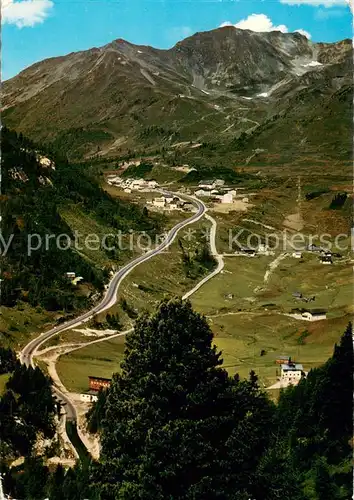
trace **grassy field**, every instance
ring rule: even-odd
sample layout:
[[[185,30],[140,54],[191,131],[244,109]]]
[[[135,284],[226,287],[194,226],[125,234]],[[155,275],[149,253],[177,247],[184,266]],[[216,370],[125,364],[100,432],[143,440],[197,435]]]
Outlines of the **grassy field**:
[[[87,260],[101,267],[113,264],[112,263],[103,249],[91,250],[85,243],[85,238],[90,234],[98,235],[100,241],[102,241],[103,235],[112,233],[112,228],[99,223],[85,214],[76,206],[71,206],[71,207],[61,211],[61,215],[73,231],[77,231],[78,237],[77,239],[78,243],[78,248],[80,248],[80,252],[85,256]]]
[[[123,282],[121,286],[119,297],[125,299],[129,305],[133,305],[136,313],[146,310],[151,310],[164,298],[169,298],[182,295],[190,289],[202,278],[203,274],[194,278],[187,277],[183,268],[181,250],[177,239],[169,251],[158,255],[147,262],[137,267]],[[124,338],[118,338],[89,346],[60,357],[58,364],[58,373],[65,386],[75,392],[87,390],[87,377],[92,374],[97,376],[110,377],[112,373],[118,370],[124,347]],[[204,230],[209,227],[210,223],[200,222],[192,225],[195,232],[191,233],[181,231],[180,236],[185,251],[192,254],[199,245]],[[107,312],[118,314],[123,330],[133,324],[133,320],[123,310],[120,301]],[[63,342],[82,341],[82,336],[76,332],[69,331],[63,333],[57,340],[53,341],[53,345]],[[98,321],[104,321],[107,311],[97,316]],[[88,336],[84,341],[89,341]]]
[[[153,169],[150,174],[150,177],[157,180],[162,183],[168,183],[175,182],[179,180],[184,177],[185,173],[172,168],[165,165],[155,165]]]
[[[57,371],[60,378],[64,385],[71,391],[80,393],[88,390],[88,377],[89,375],[107,378],[111,378],[112,374],[120,370],[120,363],[123,357],[124,347],[124,338],[118,336],[117,338],[98,343],[67,354],[60,357],[57,366]]]
[[[350,319],[349,315],[316,323],[299,322],[291,318],[268,312],[238,312],[230,313],[208,316],[208,322],[215,335],[214,340],[217,347],[221,350],[225,368],[232,374],[238,373],[243,377],[247,377],[250,370],[254,369],[260,378],[261,383],[266,387],[275,382],[277,374],[275,360],[278,355],[288,355],[297,361],[302,363],[306,371],[321,364],[331,355],[334,343],[338,340]],[[124,351],[124,338],[120,337],[89,346],[60,357],[57,366],[58,373],[65,386],[71,391],[80,392],[88,390],[88,375],[111,378],[112,374],[119,371]]]
[[[269,265],[274,258],[271,256],[261,256],[256,258],[239,256],[233,257],[224,257],[224,269],[215,279],[205,285],[193,296],[192,301],[198,309],[204,312],[206,310],[218,310],[221,308],[228,307],[232,309],[236,307],[241,308],[249,308],[255,299],[254,295],[259,288],[263,286],[264,276]],[[230,294],[234,294],[234,298],[230,300],[226,295]]]
[[[210,325],[215,335],[215,343],[222,352],[225,367],[231,374],[238,373],[245,378],[251,369],[255,370],[262,384],[267,387],[276,381],[277,374],[275,360],[278,355],[289,355],[295,360],[303,364],[305,371],[321,364],[331,355],[334,343],[339,339],[351,317],[348,317],[315,323],[300,322],[286,316],[276,316],[271,313],[243,313],[235,315],[225,315],[209,318]],[[304,337],[304,332],[306,336],[305,341],[300,340]]]
[[[206,316],[214,333],[216,346],[223,352],[224,365],[232,375],[237,372],[246,377],[251,369],[256,370],[263,385],[268,386],[276,381],[275,357],[279,355],[289,355],[304,365],[305,371],[324,362],[331,354],[334,345],[350,320],[351,276],[348,266],[322,266],[311,256],[302,264],[296,259],[286,259],[274,272],[266,286],[263,281],[265,271],[274,256],[257,258],[226,258],[224,271],[200,289],[191,299],[194,308]],[[93,371],[97,376],[109,376],[117,370],[122,356],[124,339],[120,338],[90,346],[61,357],[58,365],[63,382],[72,390],[84,390],[87,378]],[[296,320],[280,313],[289,311],[295,307],[307,307],[304,303],[299,303],[292,297],[291,292],[299,289],[304,293],[316,295],[315,307],[325,307],[329,309],[328,320],[312,323]],[[155,304],[155,298],[136,299],[147,294],[133,286],[142,279],[151,281],[157,270],[154,264],[151,268],[143,270],[131,277],[122,291],[132,304],[141,304],[143,308],[152,309]],[[161,278],[161,285],[165,291],[171,282]],[[164,262],[166,276],[171,276],[171,268]],[[181,286],[175,281],[169,291],[176,291],[173,286]],[[332,280],[334,287],[325,287]],[[159,266],[161,262],[154,263]]]
[[[288,312],[295,307],[306,307],[305,303],[296,301],[291,294],[299,290],[305,297],[315,296],[315,301],[308,304],[308,307],[321,308],[328,309],[330,317],[337,317],[352,311],[351,308],[353,292],[352,281],[352,266],[340,259],[334,261],[334,264],[329,266],[321,264],[317,256],[310,254],[304,254],[304,258],[301,260],[294,259],[290,257],[281,261],[279,266],[272,275],[265,291],[259,296],[261,303],[272,303],[278,306],[283,311]]]
[[[196,249],[201,247],[204,233],[211,225],[207,222],[201,221],[191,226],[191,233],[187,228],[181,231],[175,241],[166,251],[159,254],[138,266],[126,277],[121,286],[117,303],[108,311],[97,315],[98,321],[104,321],[106,314],[118,314],[122,330],[132,325],[132,315],[123,310],[121,299],[124,299],[137,315],[144,310],[151,310],[163,299],[182,295],[193,287],[208,271],[204,268],[201,273],[194,276],[187,276],[183,265],[182,256],[179,240],[180,240],[185,252],[193,255]]]
[[[7,307],[1,306],[0,323],[0,344],[3,346],[8,346],[17,350],[27,343],[31,337],[35,337],[38,333],[50,328],[50,326],[55,320],[57,314],[48,312],[39,307],[35,308],[24,302],[19,302],[15,307]]]
[[[323,266],[316,254],[304,253],[301,261],[288,256],[274,269],[267,283],[264,279],[270,263],[280,254],[281,249],[273,256],[263,256],[255,258],[239,257],[226,257],[224,271],[201,288],[191,299],[194,308],[206,316],[214,333],[216,346],[221,350],[225,368],[232,374],[237,372],[246,377],[251,369],[256,370],[262,384],[266,387],[276,382],[277,373],[276,356],[288,355],[303,364],[305,371],[321,364],[331,355],[334,343],[338,341],[353,313],[352,266],[349,261],[349,252],[343,252],[343,259],[336,259],[333,266]],[[243,229],[263,236],[272,230],[243,219],[251,219],[273,227],[279,232],[283,230],[289,215],[299,213],[305,236],[317,231],[325,231],[334,236],[340,232],[347,233],[349,224],[347,210],[329,210],[329,205],[335,192],[347,189],[345,181],[339,179],[333,187],[333,179],[316,180],[309,177],[302,182],[301,203],[298,199],[297,178],[290,177],[277,180],[256,192],[250,201],[255,205],[246,213],[213,214],[218,223],[217,246],[219,252],[229,253],[229,230]],[[151,310],[163,298],[182,294],[193,286],[193,281],[184,275],[179,246],[176,241],[169,253],[159,255],[147,263],[136,268],[122,286],[121,294],[137,312],[146,309]],[[71,390],[87,390],[87,376],[94,370],[96,375],[107,376],[118,370],[123,350],[123,339],[119,339],[119,346],[111,345],[106,349],[107,342],[80,350],[61,358],[59,362],[60,376]],[[328,312],[326,321],[312,322],[299,321],[285,315],[296,308],[325,308]],[[292,294],[299,291],[306,297],[315,297],[315,301],[308,303],[296,300]],[[310,200],[305,200],[305,195],[324,185],[323,193]],[[190,242],[181,240],[191,251],[197,242],[198,238]],[[112,312],[118,312],[119,316],[125,318],[119,303]],[[198,229],[203,229],[201,222]]]
[[[269,282],[263,284],[263,274],[270,257],[254,258],[227,258],[224,274],[217,277],[201,289],[191,298],[193,306],[208,317],[215,336],[216,345],[223,351],[224,365],[231,372],[238,372],[245,377],[250,369],[255,369],[264,384],[269,385],[276,380],[275,355],[290,355],[304,364],[305,371],[322,363],[330,356],[334,344],[339,338],[351,318],[352,306],[352,267],[345,264],[336,264],[332,266],[323,266],[313,255],[305,257],[304,262],[289,258],[283,261],[271,276]],[[328,309],[328,321],[310,323],[296,320],[279,313],[288,312],[297,307],[324,308]],[[291,293],[299,290],[306,296],[316,296],[315,301],[308,304],[296,301]]]
[[[5,374],[0,375],[0,396],[5,393],[6,385],[10,377],[10,375],[9,373],[5,373]]]
[[[264,181],[265,186],[260,189],[251,189],[239,190],[238,194],[243,194],[248,197],[252,205],[247,212],[232,212],[228,214],[213,214],[218,223],[218,248],[220,252],[230,252],[230,234],[233,236],[242,231],[238,239],[245,245],[249,234],[255,234],[261,238],[273,232],[279,233],[287,229],[291,235],[293,231],[289,228],[287,219],[289,215],[297,214],[300,222],[299,230],[305,237],[308,244],[310,236],[315,244],[320,244],[317,236],[328,234],[332,244],[336,235],[343,234],[349,235],[347,239],[343,237],[340,241],[341,245],[349,244],[350,224],[351,219],[350,210],[352,203],[352,196],[350,187],[346,179],[315,179],[302,176],[300,180],[300,201],[298,200],[299,190],[299,177],[293,177]],[[346,192],[348,196],[347,202],[341,210],[330,210],[329,205],[337,192]],[[312,199],[306,200],[306,194],[325,191]],[[274,231],[261,225],[262,224],[276,229]],[[250,220],[261,223],[257,224],[250,222]]]
[[[19,301],[14,307],[1,307],[0,318],[0,341],[2,345],[10,346],[18,350],[40,332],[47,330],[54,324],[57,319],[64,315],[63,311],[49,312],[40,307],[31,307],[28,303]],[[112,228],[98,222],[86,214],[76,205],[72,205],[60,210],[61,215],[73,231],[77,231],[80,251],[86,260],[101,268],[105,266],[113,266],[117,267],[123,265],[142,252],[134,246],[131,252],[128,243],[129,235],[123,236],[122,241],[125,249],[113,260],[109,258],[103,249],[91,250],[84,245],[84,240],[88,234],[97,234],[100,240],[105,234],[112,234]],[[132,196],[105,183],[105,186],[112,196],[118,196],[144,207],[147,199],[153,197],[153,193],[136,193]],[[191,215],[183,212],[173,212],[168,215],[156,212],[153,216],[167,231],[179,222]],[[62,336],[53,338],[53,346],[62,341],[67,342],[68,336],[66,331]],[[121,310],[122,324],[129,324],[129,317]],[[86,294],[93,291],[81,284],[80,288],[81,292]]]

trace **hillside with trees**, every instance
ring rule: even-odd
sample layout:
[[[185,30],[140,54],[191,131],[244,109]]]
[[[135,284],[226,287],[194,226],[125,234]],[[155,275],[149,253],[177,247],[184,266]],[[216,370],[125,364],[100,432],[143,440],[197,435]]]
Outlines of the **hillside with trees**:
[[[102,448],[99,462],[80,464],[66,471],[60,466],[54,471],[49,471],[41,458],[29,454],[20,470],[4,468],[4,483],[8,491],[30,500],[42,499],[45,494],[51,499],[90,500],[176,499],[275,500],[282,498],[301,500],[349,500],[352,495],[352,413],[353,367],[352,325],[348,326],[339,344],[335,346],[333,356],[322,366],[313,370],[295,386],[282,391],[278,405],[258,386],[256,373],[251,372],[248,380],[241,380],[239,376],[230,377],[222,366],[222,357],[213,344],[213,335],[205,318],[193,311],[190,303],[174,300],[163,302],[154,314],[139,317],[132,332],[127,337],[125,355],[121,373],[115,375],[111,387],[101,395],[89,415],[91,430],[100,432]],[[39,373],[18,368],[8,386],[9,391],[23,392],[23,379],[44,380]],[[47,386],[37,382],[36,394],[42,396]],[[37,428],[43,428],[45,413],[38,417]],[[9,395],[5,395],[0,402],[8,408]]]
[[[38,367],[34,368],[21,365],[18,360],[12,369],[8,369],[11,375],[6,385],[5,391],[2,395],[0,401],[0,452],[1,460],[5,463],[21,456],[29,457],[33,454],[35,443],[39,435],[48,439],[53,438],[55,431],[55,424],[54,419],[58,410],[51,388],[52,381]]]
[[[278,498],[293,498],[300,500],[351,499],[352,378],[353,374],[352,329],[350,324],[326,365],[311,371],[297,386],[284,390],[276,406],[259,387],[256,374],[251,371],[249,380],[229,376],[222,366],[221,355],[212,344],[212,333],[206,320],[192,310],[190,304],[174,301],[162,304],[154,315],[140,317],[133,332],[128,335],[122,372],[115,375],[111,388],[101,396],[89,416],[92,430],[99,429],[102,440],[101,462],[93,467],[92,478],[94,490],[101,500],[121,498],[128,499],[193,499],[216,498],[243,500],[274,500]]]
[[[2,306],[15,307],[19,300],[25,302],[32,307],[40,306],[46,310],[70,312],[87,308],[94,293],[102,290],[113,265],[123,257],[121,250],[117,247],[112,257],[112,252],[106,252],[106,264],[102,266],[86,256],[76,248],[74,228],[70,226],[62,215],[62,211],[79,210],[95,227],[102,225],[114,234],[118,231],[141,230],[155,233],[160,223],[136,205],[113,198],[100,188],[96,179],[81,166],[70,164],[65,160],[47,152],[24,137],[3,127],[2,132],[2,155],[1,159],[2,177],[1,211],[2,219],[1,277],[2,281]],[[75,271],[77,276],[82,276],[89,292],[85,293],[78,293],[66,276],[67,271]],[[6,252],[5,244],[9,244]]]

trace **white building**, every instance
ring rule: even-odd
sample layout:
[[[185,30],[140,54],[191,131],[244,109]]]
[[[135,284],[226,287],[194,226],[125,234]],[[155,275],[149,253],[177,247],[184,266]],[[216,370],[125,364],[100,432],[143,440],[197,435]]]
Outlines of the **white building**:
[[[127,188],[129,187],[125,188],[124,187],[124,192],[127,193],[132,193],[132,192],[131,188]]]
[[[222,202],[220,203],[233,203],[233,195],[231,193],[227,193],[222,196],[220,201]]]
[[[289,362],[288,364],[282,364],[281,367],[281,377],[280,375],[281,380],[289,382],[293,382],[297,383],[302,377],[303,373],[304,373],[302,364],[294,363]]]
[[[216,187],[215,182],[211,180],[206,180],[208,181],[202,181],[198,183],[199,188],[204,189],[211,190],[215,188]]]
[[[47,168],[51,167],[54,171],[55,170],[55,166],[54,164],[49,158],[39,154],[37,154],[37,160],[40,164],[42,167]]]
[[[107,183],[111,185],[119,185],[123,183],[124,182],[123,179],[118,176],[112,175],[114,176],[108,176],[107,179]]]
[[[98,396],[94,394],[86,394],[82,393],[81,395],[80,393],[80,400],[83,402],[91,403],[92,402],[97,402],[98,398]]]
[[[327,311],[318,310],[314,310],[316,311],[306,311],[302,313],[302,319],[306,320],[307,321],[318,321],[327,319],[326,312]]]
[[[210,195],[210,191],[207,191],[203,189],[200,189],[194,193],[197,197],[209,197]]]
[[[157,181],[153,180],[149,181],[148,182],[148,187],[153,189],[157,187],[158,187],[158,185]]]
[[[160,208],[164,208],[166,204],[165,197],[158,197],[160,198],[155,198],[153,201],[153,205]]]
[[[292,255],[293,258],[301,259],[302,257],[302,253],[297,251],[295,252],[293,252]]]
[[[82,276],[79,276],[77,277],[72,280],[72,284],[76,286],[76,285],[84,279]]]
[[[134,189],[139,189],[145,187],[147,183],[146,182],[144,179],[136,179],[131,182],[131,187]]]
[[[332,257],[330,256],[322,256],[320,259],[321,263],[325,265],[331,265],[333,264]]]

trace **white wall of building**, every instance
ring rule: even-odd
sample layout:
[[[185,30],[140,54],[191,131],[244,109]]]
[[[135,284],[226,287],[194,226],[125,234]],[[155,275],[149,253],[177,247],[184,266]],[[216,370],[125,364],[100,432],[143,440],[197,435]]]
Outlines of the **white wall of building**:
[[[98,400],[98,396],[91,394],[80,394],[80,400],[83,402],[96,402]]]

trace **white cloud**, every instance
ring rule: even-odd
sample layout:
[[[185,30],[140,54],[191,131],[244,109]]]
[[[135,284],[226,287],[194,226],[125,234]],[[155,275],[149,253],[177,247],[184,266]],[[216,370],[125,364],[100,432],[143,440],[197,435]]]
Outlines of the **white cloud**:
[[[298,33],[299,33],[309,39],[311,39],[311,34],[307,31],[303,29],[298,29],[294,31]]]
[[[263,14],[251,14],[245,19],[241,20],[235,24],[234,24],[229,21],[227,21],[221,24],[220,27],[231,26],[241,29],[246,29],[257,32],[262,32],[279,31],[284,33],[288,33],[289,31],[288,27],[283,24],[278,25],[274,25],[271,19],[267,15]],[[310,39],[311,37],[310,33],[302,29],[297,29],[296,32],[300,33]]]
[[[278,25],[274,25],[269,17],[264,14],[251,14],[245,19],[243,19],[234,25],[236,28],[243,29],[247,29],[258,32],[280,31],[284,33],[288,33],[288,29],[284,24]]]
[[[20,28],[27,27],[31,27],[38,23],[42,23],[47,17],[54,4],[53,4],[52,0],[24,0],[20,1],[12,0],[2,0],[1,5],[2,23],[13,24]]]
[[[303,5],[322,6],[326,7],[341,6],[350,5],[351,0],[280,0],[281,3],[292,5]]]

